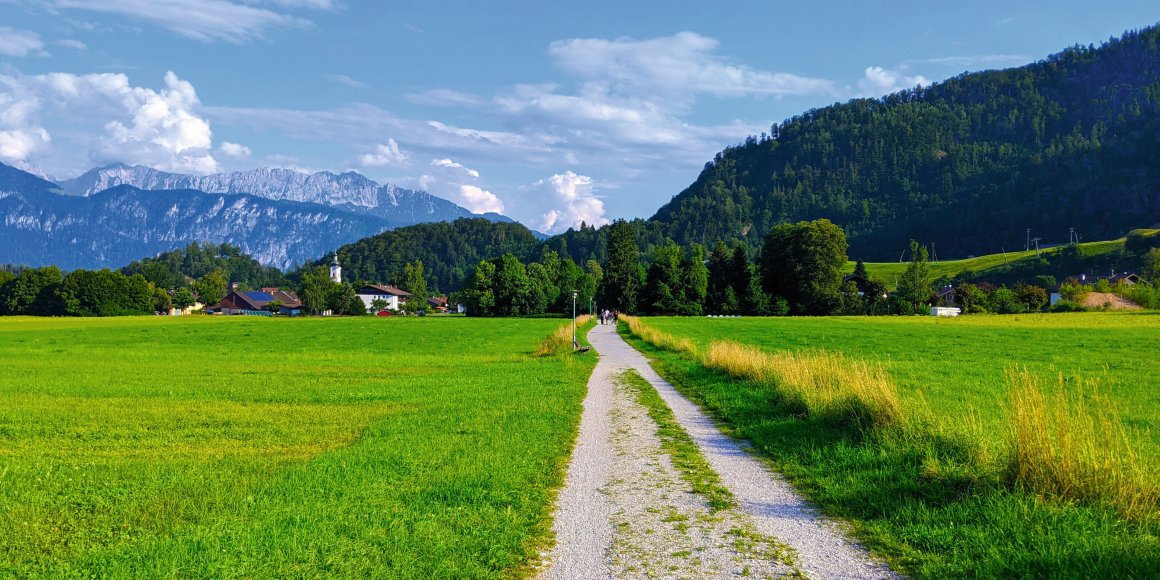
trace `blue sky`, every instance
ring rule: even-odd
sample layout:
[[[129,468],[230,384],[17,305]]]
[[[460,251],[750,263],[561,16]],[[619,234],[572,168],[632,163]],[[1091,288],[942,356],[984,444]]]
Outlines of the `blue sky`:
[[[689,184],[714,153],[799,112],[861,96],[875,96],[971,71],[1023,65],[1076,43],[1091,44],[1160,21],[1160,1],[1050,2],[799,2],[740,0],[716,3],[672,1],[619,2],[263,0],[0,0],[0,161],[64,179],[110,161],[147,165],[167,170],[200,173],[278,166],[313,171],[357,171],[375,179],[430,191],[476,211],[500,211],[540,230],[555,233],[577,223],[647,216]]]

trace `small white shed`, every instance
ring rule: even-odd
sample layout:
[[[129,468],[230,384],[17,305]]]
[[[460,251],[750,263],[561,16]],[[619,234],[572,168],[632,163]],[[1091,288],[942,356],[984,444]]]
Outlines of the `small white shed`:
[[[930,311],[931,316],[942,317],[955,317],[960,315],[962,309],[955,307],[932,307]]]

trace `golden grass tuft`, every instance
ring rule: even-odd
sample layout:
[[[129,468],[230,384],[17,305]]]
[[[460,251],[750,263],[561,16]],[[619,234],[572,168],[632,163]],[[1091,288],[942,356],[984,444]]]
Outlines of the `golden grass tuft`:
[[[1155,462],[1141,456],[1135,441],[1123,425],[1114,402],[1100,394],[1098,381],[1077,378],[1070,392],[1062,375],[1058,379],[1058,390],[1052,397],[1043,393],[1038,375],[1025,370],[1007,369],[1007,381],[1010,391],[1012,434],[1011,476],[1014,484],[1042,496],[1110,505],[1128,520],[1160,520],[1160,479],[1155,469]]]
[[[902,425],[905,416],[903,407],[896,388],[886,371],[880,366],[853,359],[839,353],[820,351],[767,353],[756,348],[729,341],[714,341],[710,345],[703,361],[705,366],[723,371],[731,375],[774,387],[786,400],[800,405],[811,415],[840,422],[853,421],[862,427],[880,427]]]
[[[645,324],[637,317],[621,314],[618,319],[625,323],[633,334],[656,347],[661,349],[683,354],[696,355],[697,350],[693,342],[687,338],[677,338],[670,334],[655,329]]]
[[[570,319],[566,324],[558,328],[533,350],[533,356],[551,356],[568,352],[572,350],[573,325]],[[579,315],[576,320],[576,325],[578,329],[582,327],[593,320],[593,315]]]

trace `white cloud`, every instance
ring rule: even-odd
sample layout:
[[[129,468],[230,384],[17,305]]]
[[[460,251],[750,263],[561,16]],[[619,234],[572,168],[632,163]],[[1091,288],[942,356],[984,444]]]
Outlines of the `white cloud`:
[[[302,27],[311,25],[307,20],[261,7],[225,0],[54,0],[51,5],[58,9],[76,9],[130,17],[159,26],[186,37],[202,41],[220,41],[240,43],[263,38],[267,29]],[[330,5],[330,2],[290,2],[274,2],[289,7],[314,7],[318,4]]]
[[[477,214],[488,212],[503,213],[505,207],[504,203],[497,195],[481,186],[479,172],[450,159],[435,159],[429,165],[431,171],[418,178],[418,187],[435,195],[448,199]]]
[[[306,8],[322,10],[332,10],[336,9],[336,3],[332,0],[267,0],[267,3],[292,8]]]
[[[645,40],[619,39],[611,40],[595,38],[562,40],[551,43],[549,51],[559,67],[583,80],[608,85],[613,91],[631,94],[652,93],[708,94],[726,96],[827,94],[836,93],[832,81],[781,72],[764,71],[743,65],[731,63],[716,53],[720,44],[718,40],[690,32],[681,32],[671,36]]]
[[[49,154],[49,124],[65,127],[59,133],[67,136],[60,149],[87,151],[90,162],[117,161],[147,165],[166,170],[206,173],[217,170],[217,161],[211,156],[212,134],[209,123],[199,112],[200,104],[193,86],[170,72],[165,75],[165,88],[157,90],[131,85],[127,76],[120,74],[73,75],[66,72],[32,76],[0,76],[0,130],[8,134],[6,152],[10,160],[20,156],[26,162],[34,153]]]
[[[7,162],[22,165],[26,164],[33,153],[48,145],[51,141],[50,135],[42,128],[34,128],[29,130],[15,129],[6,131],[0,130],[0,158]]]
[[[218,148],[219,153],[224,156],[239,159],[245,159],[250,157],[253,151],[247,146],[231,142],[223,141]]]
[[[373,152],[362,155],[359,159],[360,166],[369,167],[402,166],[410,165],[410,157],[405,153],[401,151],[399,145],[394,138],[389,138],[385,143],[376,145]]]
[[[368,88],[367,84],[347,75],[341,74],[332,74],[325,77],[327,79],[338,84],[354,88]]]
[[[417,93],[413,93],[406,96],[407,100],[413,103],[439,106],[456,107],[475,107],[484,104],[485,100],[478,96],[468,93],[446,89],[436,89]]]
[[[88,46],[83,42],[73,39],[64,39],[53,42],[55,45],[80,51],[84,51],[88,50]]]
[[[533,227],[545,233],[554,234],[578,227],[583,222],[589,225],[606,225],[604,202],[594,195],[594,183],[592,178],[566,170],[563,174],[555,174],[548,178],[536,182],[523,196],[525,202],[531,205],[548,208],[541,213]]]
[[[434,167],[444,167],[458,169],[470,176],[476,178],[480,178],[480,173],[476,170],[468,168],[461,164],[450,159],[438,159],[433,161],[429,164]]]
[[[0,55],[23,57],[30,55],[41,55],[45,54],[43,50],[44,43],[36,32],[24,30],[20,30],[5,26],[0,26]]]
[[[878,66],[872,66],[865,69],[863,78],[859,82],[860,96],[875,97],[918,86],[927,86],[932,82],[921,75],[908,76],[898,71],[885,69]]]
[[[1033,59],[1027,55],[1013,54],[991,54],[987,55],[951,56],[922,59],[916,59],[905,61],[901,68],[905,68],[912,64],[927,64],[944,65],[968,68],[973,68],[990,65],[1015,65],[1029,62]]]

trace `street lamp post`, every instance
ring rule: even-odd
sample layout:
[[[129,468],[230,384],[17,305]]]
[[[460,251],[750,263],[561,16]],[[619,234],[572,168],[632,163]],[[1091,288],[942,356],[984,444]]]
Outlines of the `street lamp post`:
[[[578,295],[578,291],[574,289],[572,293],[573,295],[573,348],[575,351],[578,347],[577,333],[576,312],[576,303]]]

